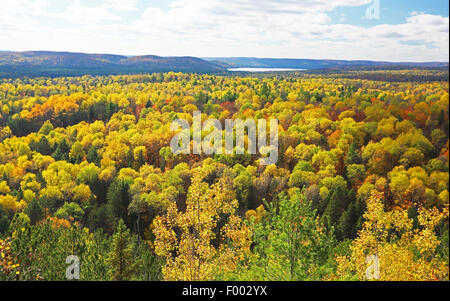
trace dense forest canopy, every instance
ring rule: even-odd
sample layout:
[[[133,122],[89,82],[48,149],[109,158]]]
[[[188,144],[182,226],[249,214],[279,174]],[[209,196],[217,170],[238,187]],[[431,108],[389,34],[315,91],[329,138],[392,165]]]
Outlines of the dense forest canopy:
[[[65,280],[66,256],[77,255],[81,259],[81,280],[368,280],[366,256],[378,256],[380,280],[449,280],[448,214],[449,192],[449,91],[448,74],[441,70],[434,73],[448,78],[427,80],[431,70],[421,73],[395,70],[332,75],[226,76],[173,73],[117,76],[1,79],[0,87],[0,279],[41,280]],[[227,119],[277,119],[279,123],[279,155],[276,165],[259,165],[260,156],[248,153],[229,155],[174,155],[169,146],[175,132],[170,130],[171,120],[185,119],[191,122],[193,111],[201,111],[203,120],[214,118],[223,123]],[[380,75],[393,80],[379,81]]]

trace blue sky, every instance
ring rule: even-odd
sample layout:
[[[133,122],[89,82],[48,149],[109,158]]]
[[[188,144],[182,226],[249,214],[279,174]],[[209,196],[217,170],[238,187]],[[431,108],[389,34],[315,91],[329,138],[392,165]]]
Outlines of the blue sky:
[[[449,9],[448,2],[443,0],[398,0],[394,1],[382,0],[179,0],[161,1],[157,0],[0,0],[0,50],[41,50],[74,51],[94,53],[112,53],[130,55],[152,54],[161,55],[185,55],[205,57],[226,56],[280,57],[330,59],[360,59],[402,61],[448,61]]]
[[[352,24],[367,27],[382,24],[402,24],[405,20],[413,12],[421,12],[434,15],[440,15],[445,17],[449,17],[449,5],[448,1],[438,0],[380,0],[380,19],[372,19],[370,20],[363,18],[368,5],[365,5],[357,7],[340,7],[331,12],[330,15],[333,19],[333,23],[339,23],[343,13],[346,22]]]

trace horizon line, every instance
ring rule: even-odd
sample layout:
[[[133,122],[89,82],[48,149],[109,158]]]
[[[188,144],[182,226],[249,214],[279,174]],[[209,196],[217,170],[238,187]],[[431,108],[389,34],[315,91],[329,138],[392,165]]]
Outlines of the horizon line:
[[[188,57],[206,59],[237,58],[235,59],[242,58],[268,59],[291,60],[306,60],[329,61],[350,61],[352,62],[363,61],[373,62],[400,63],[449,63],[449,61],[391,61],[385,60],[363,59],[345,59],[323,58],[310,58],[300,57],[296,58],[290,57],[269,57],[247,56],[204,56],[182,55],[169,55],[147,54],[131,55],[114,53],[88,52],[75,51],[59,50],[0,50],[0,53],[13,53],[36,52],[42,52],[65,53],[79,54],[100,55],[112,55],[130,57],[150,56],[167,57]]]

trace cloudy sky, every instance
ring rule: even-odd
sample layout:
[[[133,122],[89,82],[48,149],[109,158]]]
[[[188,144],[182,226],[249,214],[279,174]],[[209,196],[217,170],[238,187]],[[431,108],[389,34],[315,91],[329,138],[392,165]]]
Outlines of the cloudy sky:
[[[332,59],[361,59],[399,61],[449,61],[449,5],[447,0],[233,0],[9,0],[0,0],[0,50],[45,50],[134,55],[151,54],[167,56],[180,56],[184,55],[204,57],[233,56]]]

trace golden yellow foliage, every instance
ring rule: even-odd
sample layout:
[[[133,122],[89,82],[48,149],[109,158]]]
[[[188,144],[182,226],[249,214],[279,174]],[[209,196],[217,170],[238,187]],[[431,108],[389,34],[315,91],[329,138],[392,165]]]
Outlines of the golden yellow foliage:
[[[367,203],[367,210],[364,216],[365,222],[358,236],[351,244],[351,257],[337,257],[338,267],[335,277],[344,279],[351,275],[355,275],[360,280],[403,281],[416,281],[449,280],[448,263],[434,254],[439,242],[433,230],[441,221],[449,217],[448,205],[440,212],[437,208],[428,209],[420,208],[418,218],[420,226],[417,230],[413,228],[413,220],[409,218],[406,210],[396,210],[385,213],[383,202],[383,193],[373,192]],[[370,265],[368,265],[368,256],[376,256],[378,260],[378,276],[373,279],[368,279]]]
[[[22,200],[23,201],[18,202],[16,198],[16,197],[13,196],[8,194],[9,195],[0,195],[0,205],[7,210],[12,212],[15,213],[25,208],[26,206],[26,202]]]
[[[246,219],[252,221],[256,222],[254,223],[259,223],[265,214],[266,213],[265,209],[263,205],[261,205],[254,210],[248,210],[246,213]]]
[[[231,188],[231,182],[229,178],[220,178],[218,182],[211,186],[204,182],[205,177],[209,175],[212,171],[210,167],[195,170],[192,180],[192,184],[189,189],[185,212],[180,212],[174,202],[168,207],[166,216],[155,218],[153,225],[155,237],[155,253],[166,258],[166,264],[163,268],[164,280],[180,280],[189,281],[212,280],[217,273],[233,271],[237,268],[237,264],[250,251],[251,237],[251,230],[243,224],[241,220],[235,213],[238,203]],[[224,223],[221,228],[219,222]],[[228,217],[223,221],[223,216]]]

